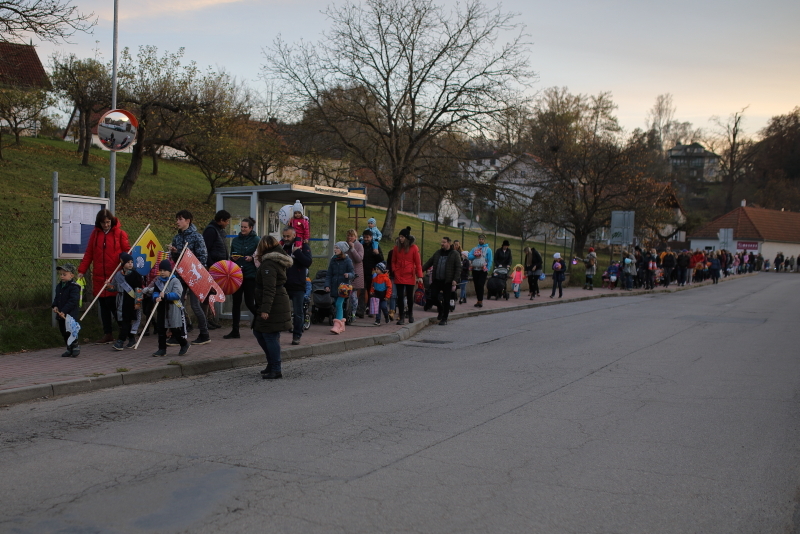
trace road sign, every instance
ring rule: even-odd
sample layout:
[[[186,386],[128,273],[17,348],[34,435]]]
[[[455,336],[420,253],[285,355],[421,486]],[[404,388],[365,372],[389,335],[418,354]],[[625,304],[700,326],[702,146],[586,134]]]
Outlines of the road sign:
[[[634,233],[634,225],[635,211],[612,211],[611,222],[611,235],[609,241],[609,245],[629,245],[633,243]]]
[[[734,233],[734,228],[723,228],[718,231],[719,247],[720,250],[724,249],[729,251],[733,243]]]

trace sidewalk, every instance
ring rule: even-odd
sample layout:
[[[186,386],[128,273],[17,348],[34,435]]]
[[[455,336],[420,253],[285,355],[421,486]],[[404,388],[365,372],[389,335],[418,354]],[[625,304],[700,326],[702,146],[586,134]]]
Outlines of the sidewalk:
[[[95,390],[108,387],[202,374],[214,371],[248,366],[265,365],[265,356],[247,327],[242,329],[242,339],[225,340],[221,337],[230,331],[225,327],[212,331],[210,344],[191,346],[187,355],[178,357],[178,347],[168,347],[167,356],[158,358],[150,355],[156,350],[157,339],[151,335],[142,339],[138,350],[114,351],[111,345],[82,344],[79,358],[62,358],[63,347],[38,351],[0,355],[0,406],[38,398]],[[339,336],[331,334],[327,324],[312,325],[303,335],[300,346],[292,346],[289,332],[281,336],[282,360],[322,355],[380,344],[394,343],[407,339],[429,325],[436,323],[436,308],[426,312],[415,305],[415,323],[398,326],[393,322],[374,327],[370,318],[358,319]],[[711,284],[705,282],[680,288],[676,285],[651,291],[636,290],[632,291],[600,289],[590,291],[575,287],[565,288],[563,298],[549,299],[549,289],[541,291],[543,296],[530,301],[524,293],[516,300],[512,294],[510,300],[485,300],[482,308],[474,308],[474,297],[450,314],[450,321],[472,316],[596,298],[628,296],[686,290]],[[736,280],[750,275],[739,275],[722,281]]]

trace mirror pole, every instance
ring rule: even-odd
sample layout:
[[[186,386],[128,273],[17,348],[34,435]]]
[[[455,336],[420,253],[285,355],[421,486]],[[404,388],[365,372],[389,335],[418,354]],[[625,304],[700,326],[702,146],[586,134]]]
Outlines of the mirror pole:
[[[113,42],[112,82],[111,109],[116,109],[117,105],[117,85],[118,31],[118,0],[114,0]],[[116,214],[115,207],[116,185],[116,152],[111,150],[110,159],[109,192],[109,206],[112,213]]]

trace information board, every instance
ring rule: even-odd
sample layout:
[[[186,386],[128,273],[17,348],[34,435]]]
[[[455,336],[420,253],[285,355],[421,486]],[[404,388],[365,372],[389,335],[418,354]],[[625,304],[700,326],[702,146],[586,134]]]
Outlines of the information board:
[[[109,200],[104,198],[73,195],[58,194],[58,216],[59,232],[58,251],[59,259],[78,259],[82,258],[87,247],[89,238],[95,227],[97,213],[102,209],[108,209]]]

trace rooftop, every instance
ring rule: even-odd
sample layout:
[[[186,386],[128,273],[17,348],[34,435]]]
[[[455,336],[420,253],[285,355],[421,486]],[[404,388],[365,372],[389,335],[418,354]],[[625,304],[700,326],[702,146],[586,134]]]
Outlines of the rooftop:
[[[34,46],[5,42],[0,42],[0,86],[39,88],[51,89],[50,81],[39,58]]]
[[[699,229],[688,238],[693,239],[717,239],[719,229],[728,228],[734,228],[734,238],[738,240],[752,240],[791,243],[800,243],[800,213],[785,211],[771,210],[762,208],[742,206],[713,220]]]

